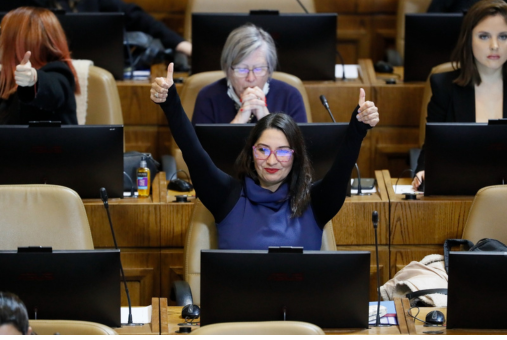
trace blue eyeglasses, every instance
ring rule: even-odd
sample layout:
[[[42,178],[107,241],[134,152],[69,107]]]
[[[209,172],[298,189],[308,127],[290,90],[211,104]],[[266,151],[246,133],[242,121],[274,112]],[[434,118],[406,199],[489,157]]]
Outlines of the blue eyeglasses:
[[[280,162],[287,162],[291,160],[294,152],[294,150],[289,148],[281,148],[277,149],[274,151],[269,148],[265,146],[252,146],[255,158],[259,160],[265,160],[269,158],[272,152],[274,152],[275,156],[276,159]]]
[[[243,78],[248,76],[251,71],[255,76],[260,77],[266,75],[268,68],[267,66],[258,66],[260,67],[255,67],[251,69],[247,68],[242,68],[238,67],[238,68],[231,67],[231,68],[234,72],[234,74],[238,77]]]

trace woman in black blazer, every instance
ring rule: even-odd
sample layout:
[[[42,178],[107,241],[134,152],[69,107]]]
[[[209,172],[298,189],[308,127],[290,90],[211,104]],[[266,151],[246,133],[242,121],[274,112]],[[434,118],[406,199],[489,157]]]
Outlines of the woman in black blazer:
[[[455,61],[454,71],[436,74],[430,76],[430,81],[433,95],[428,106],[427,122],[486,122],[490,119],[507,118],[507,105],[503,104],[507,96],[507,86],[504,88],[504,79],[507,74],[507,67],[505,63],[507,59],[507,4],[502,0],[482,0],[471,7],[464,19],[457,45],[450,59]],[[425,154],[423,145],[419,158],[415,176],[412,183],[414,190],[418,188],[425,176],[424,171],[425,167],[424,160]]]

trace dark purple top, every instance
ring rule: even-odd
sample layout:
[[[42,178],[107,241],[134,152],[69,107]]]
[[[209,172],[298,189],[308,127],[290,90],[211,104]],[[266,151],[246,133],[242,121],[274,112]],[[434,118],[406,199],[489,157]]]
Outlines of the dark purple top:
[[[227,95],[227,79],[223,78],[203,88],[199,93],[196,100],[192,121],[193,124],[229,123],[233,120],[237,113],[234,101]],[[267,107],[270,113],[284,113],[292,117],[296,122],[301,123],[307,122],[306,112],[303,100],[299,91],[294,87],[282,81],[271,79],[269,82],[270,86],[268,94],[266,95]],[[258,122],[254,116],[252,123]]]

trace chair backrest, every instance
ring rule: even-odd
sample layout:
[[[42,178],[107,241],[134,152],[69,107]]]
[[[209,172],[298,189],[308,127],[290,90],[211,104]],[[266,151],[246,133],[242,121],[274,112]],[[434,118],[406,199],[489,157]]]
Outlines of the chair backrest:
[[[120,99],[116,82],[114,78],[110,72],[102,68],[90,65],[88,83],[88,104],[86,120],[86,125],[111,125],[109,124],[123,125],[123,119]]]
[[[319,327],[310,323],[298,321],[263,321],[261,322],[242,322],[220,323],[203,326],[191,332],[191,335],[325,335],[324,331]]]
[[[250,10],[257,10],[261,9],[272,10],[278,10],[283,13],[304,13],[303,9],[296,0],[220,0],[188,0],[185,13],[184,34],[184,38],[189,41],[192,39],[191,26],[192,13],[249,13]],[[314,0],[300,0],[309,13],[315,13],[315,7]]]
[[[489,238],[496,239],[507,245],[507,210],[504,203],[507,202],[507,185],[499,185],[497,186],[491,186],[480,189],[477,193],[473,201],[466,224],[464,228],[462,238],[469,240],[475,243],[483,238]]]
[[[0,250],[15,250],[19,247],[30,246],[50,246],[54,249],[61,250],[81,250],[94,249],[90,227],[83,202],[77,193],[71,189],[62,186],[50,185],[0,185]]]
[[[214,218],[208,209],[204,206],[200,200],[196,200],[191,220],[187,230],[184,251],[184,278],[191,288],[194,304],[200,304],[200,274],[201,270],[200,257],[201,250],[206,249],[218,249],[218,240],[216,227]],[[324,228],[321,250],[336,250],[336,243],[332,223],[330,220]]]
[[[118,333],[113,329],[105,325],[93,322],[69,320],[42,320],[39,319],[35,320],[29,320],[29,324],[37,335],[56,335],[54,334],[63,335],[118,335]]]
[[[414,13],[425,13],[427,10],[432,0],[398,0],[397,20],[396,43],[396,48],[402,59],[404,58],[405,34],[405,14]]]
[[[421,148],[424,143],[425,137],[425,132],[427,112],[427,108],[432,96],[432,91],[430,82],[430,78],[432,74],[448,72],[454,70],[451,62],[447,62],[433,67],[426,81],[423,94],[420,117],[419,144]]]

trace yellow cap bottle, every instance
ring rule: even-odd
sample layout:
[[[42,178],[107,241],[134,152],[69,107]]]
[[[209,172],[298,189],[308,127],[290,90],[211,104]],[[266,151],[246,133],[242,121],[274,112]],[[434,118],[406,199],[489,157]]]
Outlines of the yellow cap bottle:
[[[150,170],[147,166],[147,164],[144,155],[140,163],[140,167],[137,170],[137,178],[138,196],[141,197],[147,197],[150,195],[151,183],[151,177]]]

